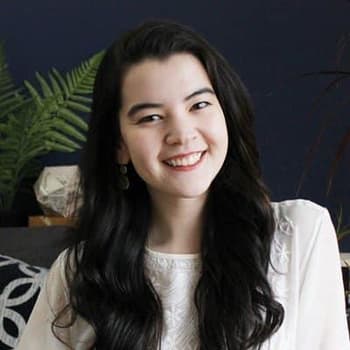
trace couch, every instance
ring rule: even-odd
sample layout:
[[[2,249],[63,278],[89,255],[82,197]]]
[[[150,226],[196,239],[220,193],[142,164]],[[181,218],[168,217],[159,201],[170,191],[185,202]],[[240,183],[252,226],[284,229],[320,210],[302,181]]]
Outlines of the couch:
[[[14,348],[24,328],[44,281],[47,272],[50,266],[58,255],[66,246],[67,228],[63,226],[48,226],[31,228],[25,227],[18,227],[0,228],[0,350],[8,350]]]

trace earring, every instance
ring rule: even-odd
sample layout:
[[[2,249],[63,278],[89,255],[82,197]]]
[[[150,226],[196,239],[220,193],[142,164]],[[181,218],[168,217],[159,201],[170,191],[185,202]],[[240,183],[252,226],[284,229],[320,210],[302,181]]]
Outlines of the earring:
[[[128,189],[130,184],[127,175],[127,166],[122,164],[120,165],[119,166],[119,174],[120,172],[119,179],[119,186],[121,190],[126,190]]]

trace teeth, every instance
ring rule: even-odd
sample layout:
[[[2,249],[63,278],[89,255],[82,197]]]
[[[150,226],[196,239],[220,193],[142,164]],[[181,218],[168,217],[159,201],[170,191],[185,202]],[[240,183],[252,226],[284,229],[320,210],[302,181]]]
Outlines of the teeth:
[[[186,166],[195,164],[200,159],[202,152],[197,152],[199,153],[194,153],[186,157],[181,158],[177,159],[171,160],[166,161],[167,164],[174,167],[177,166]]]

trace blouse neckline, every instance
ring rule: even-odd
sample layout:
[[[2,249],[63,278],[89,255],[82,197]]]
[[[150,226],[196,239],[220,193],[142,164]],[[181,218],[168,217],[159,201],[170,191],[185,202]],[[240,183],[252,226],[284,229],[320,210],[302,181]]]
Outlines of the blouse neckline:
[[[195,260],[200,259],[200,253],[166,253],[153,250],[146,246],[145,245],[146,252],[150,255],[155,257],[159,257],[168,259],[181,260]]]
[[[150,269],[154,271],[163,271],[164,273],[168,273],[171,271],[191,271],[196,274],[200,271],[202,263],[201,260],[201,253],[191,254],[180,254],[166,253],[155,251],[145,246],[145,250],[146,266]]]

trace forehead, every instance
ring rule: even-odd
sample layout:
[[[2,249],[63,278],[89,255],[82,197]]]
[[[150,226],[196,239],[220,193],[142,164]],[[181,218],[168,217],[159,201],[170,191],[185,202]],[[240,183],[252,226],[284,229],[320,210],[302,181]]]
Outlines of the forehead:
[[[122,83],[122,106],[137,102],[152,100],[152,102],[167,102],[178,98],[181,99],[194,91],[204,87],[212,87],[206,71],[200,61],[194,56],[188,53],[175,53],[164,59],[158,59],[154,58],[146,59],[130,67],[125,74]]]

